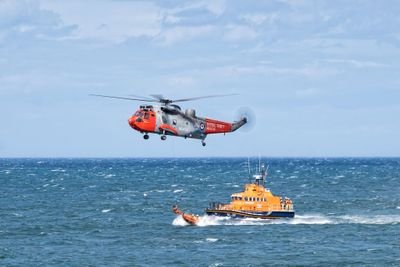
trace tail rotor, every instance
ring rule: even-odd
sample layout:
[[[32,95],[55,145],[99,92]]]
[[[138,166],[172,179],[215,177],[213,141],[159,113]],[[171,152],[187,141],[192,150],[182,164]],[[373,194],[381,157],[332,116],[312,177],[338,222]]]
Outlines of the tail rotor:
[[[236,115],[236,120],[239,121],[243,120],[244,118],[246,121],[246,123],[239,129],[244,132],[248,132],[252,130],[255,126],[256,120],[255,114],[252,109],[251,109],[248,107],[241,107],[237,110]]]

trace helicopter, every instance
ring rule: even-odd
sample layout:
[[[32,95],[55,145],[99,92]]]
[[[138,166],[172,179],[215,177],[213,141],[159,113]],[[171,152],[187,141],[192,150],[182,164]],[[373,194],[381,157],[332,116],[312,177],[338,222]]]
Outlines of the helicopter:
[[[248,122],[248,118],[244,116],[239,120],[231,123],[208,118],[197,117],[195,109],[187,109],[183,112],[181,107],[174,103],[190,101],[207,98],[222,97],[234,95],[235,94],[221,95],[212,95],[172,100],[166,98],[161,95],[150,95],[151,98],[145,97],[138,98],[114,96],[95,94],[89,94],[92,96],[118,99],[136,101],[140,101],[150,103],[160,103],[157,105],[148,104],[144,105],[140,105],[139,109],[128,119],[128,123],[133,129],[142,133],[145,140],[149,139],[149,133],[161,135],[161,140],[166,140],[167,135],[187,138],[200,139],[203,146],[206,146],[205,139],[208,134],[216,134],[234,132]]]

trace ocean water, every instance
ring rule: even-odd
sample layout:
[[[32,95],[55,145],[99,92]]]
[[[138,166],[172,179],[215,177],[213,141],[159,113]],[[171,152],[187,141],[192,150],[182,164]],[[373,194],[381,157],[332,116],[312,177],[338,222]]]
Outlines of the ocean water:
[[[171,206],[176,203],[186,212],[202,214],[210,201],[228,202],[231,193],[240,192],[247,181],[246,158],[207,158],[169,159],[0,159],[0,266],[400,266],[400,158],[278,159],[261,159],[270,166],[267,185],[274,194],[291,197],[297,214],[294,219],[273,220],[235,219],[201,216],[200,226],[188,226],[182,219],[171,212]]]

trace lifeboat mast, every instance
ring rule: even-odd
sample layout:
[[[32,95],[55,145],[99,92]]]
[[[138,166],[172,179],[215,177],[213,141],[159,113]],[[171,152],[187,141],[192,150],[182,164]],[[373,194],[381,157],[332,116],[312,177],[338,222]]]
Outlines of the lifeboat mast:
[[[261,161],[259,157],[258,169],[258,173],[257,171],[254,175],[251,175],[251,172],[250,161],[248,158],[248,166],[249,178],[250,182],[253,182],[251,178],[253,178],[255,184],[263,186],[265,189],[265,185],[267,174],[268,176],[268,172],[269,164],[266,169],[264,163],[261,164]]]

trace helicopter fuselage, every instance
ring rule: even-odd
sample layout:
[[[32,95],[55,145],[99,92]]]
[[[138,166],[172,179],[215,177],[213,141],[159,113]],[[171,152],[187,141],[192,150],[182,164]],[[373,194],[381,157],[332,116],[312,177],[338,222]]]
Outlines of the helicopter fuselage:
[[[184,113],[178,105],[171,105],[157,106],[147,105],[145,106],[141,106],[128,120],[129,125],[134,129],[144,134],[145,139],[149,138],[148,133],[160,134],[162,140],[166,140],[166,135],[178,136],[188,138],[201,139],[204,147],[205,144],[204,140],[208,134],[226,133],[235,131],[247,122],[246,117],[237,122],[230,123],[206,118],[197,117],[193,109],[187,109]]]

